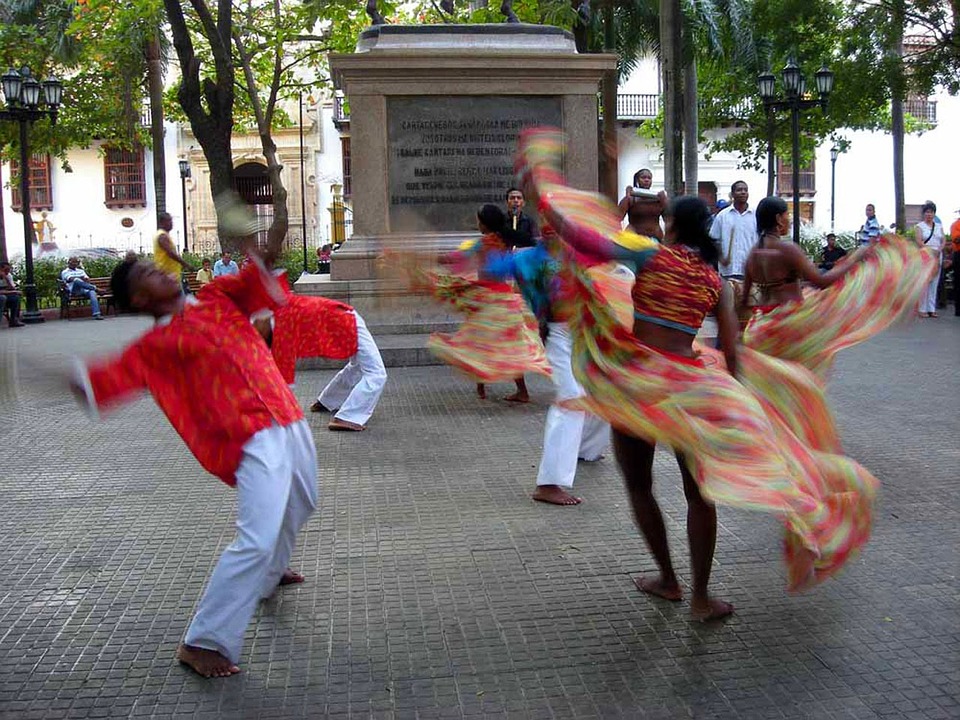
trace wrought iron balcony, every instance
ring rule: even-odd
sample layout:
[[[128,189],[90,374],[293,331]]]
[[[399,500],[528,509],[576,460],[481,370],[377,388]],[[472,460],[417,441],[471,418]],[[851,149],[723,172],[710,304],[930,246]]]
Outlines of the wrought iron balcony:
[[[909,98],[904,105],[904,111],[918,120],[933,125],[937,125],[937,102],[924,98]]]
[[[334,96],[333,123],[340,131],[349,125],[350,119],[349,110],[346,105],[346,99],[342,96]]]

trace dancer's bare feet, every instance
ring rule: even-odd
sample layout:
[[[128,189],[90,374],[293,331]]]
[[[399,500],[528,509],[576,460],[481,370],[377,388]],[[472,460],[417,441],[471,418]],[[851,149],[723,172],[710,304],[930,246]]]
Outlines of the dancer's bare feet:
[[[527,403],[531,400],[527,392],[518,391],[514,393],[505,397],[504,400],[508,402]]]
[[[671,582],[659,577],[654,578],[638,576],[633,581],[637,588],[643,592],[672,602],[676,602],[682,600],[683,595],[681,586],[675,579]]]
[[[355,423],[334,417],[328,424],[328,430],[342,432],[361,432],[365,430],[365,426]]]
[[[476,388],[478,398],[482,400],[486,398],[485,385],[482,383],[477,383]]]
[[[201,676],[207,678],[215,678],[226,677],[241,672],[240,668],[218,652],[181,643],[178,649],[176,655],[179,662],[188,666]]]
[[[725,601],[708,597],[704,599],[695,599],[691,601],[691,614],[693,618],[702,622],[707,622],[725,619],[734,613],[734,605]]]
[[[573,495],[567,492],[558,485],[543,485],[537,487],[532,496],[534,500],[546,503],[564,506],[578,505],[582,502],[582,498]]]
[[[305,582],[305,576],[289,568],[286,568],[278,583],[279,586],[283,586],[293,584],[297,584]]]

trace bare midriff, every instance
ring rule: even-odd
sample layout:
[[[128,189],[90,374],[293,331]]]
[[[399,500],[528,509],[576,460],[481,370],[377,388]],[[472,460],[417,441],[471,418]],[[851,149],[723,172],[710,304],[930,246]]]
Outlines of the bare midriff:
[[[692,347],[695,335],[671,328],[666,327],[640,319],[634,319],[633,335],[642,343],[653,348],[684,357],[694,358],[696,355]]]

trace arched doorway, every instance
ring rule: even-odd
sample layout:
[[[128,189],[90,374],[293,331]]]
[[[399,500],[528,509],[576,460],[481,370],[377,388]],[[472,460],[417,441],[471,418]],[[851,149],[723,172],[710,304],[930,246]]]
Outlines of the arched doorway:
[[[273,198],[266,165],[254,162],[245,162],[236,167],[234,171],[234,187],[240,197],[250,206],[259,221],[263,231],[258,234],[257,240],[258,246],[266,245],[267,229],[271,225],[273,218]]]

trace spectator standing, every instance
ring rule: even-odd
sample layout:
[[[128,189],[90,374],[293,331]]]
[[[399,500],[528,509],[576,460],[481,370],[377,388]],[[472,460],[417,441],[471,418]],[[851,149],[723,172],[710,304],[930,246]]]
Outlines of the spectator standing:
[[[928,200],[921,208],[923,220],[916,226],[915,233],[916,242],[921,246],[925,246],[935,250],[937,254],[937,269],[920,300],[918,311],[921,317],[936,318],[936,300],[937,290],[940,280],[941,259],[946,250],[944,230],[942,224],[936,220],[936,205]]]
[[[179,279],[183,270],[190,268],[176,249],[169,234],[173,226],[172,216],[168,213],[162,211],[158,216],[158,229],[153,238],[153,262],[158,269],[171,276]]]
[[[749,193],[748,184],[743,181],[736,181],[731,188],[732,205],[722,210],[715,216],[710,229],[710,235],[720,245],[719,273],[725,280],[743,281],[746,259],[758,240],[756,220],[753,209],[748,206]]]
[[[505,243],[509,249],[516,249],[534,246],[535,240],[539,235],[539,230],[536,222],[530,216],[523,212],[525,201],[523,193],[518,188],[510,188],[506,194],[507,214],[507,222],[501,235]]]
[[[221,254],[221,259],[217,260],[213,267],[213,277],[215,278],[227,275],[238,275],[240,271],[239,267],[235,261],[233,261],[230,251],[226,251]]]
[[[665,191],[656,192],[652,190],[653,175],[651,169],[643,168],[634,173],[633,185],[626,188],[624,196],[618,205],[621,221],[626,215],[629,228],[639,234],[659,240],[663,240],[663,230],[661,226],[661,219],[668,203],[668,197]]]
[[[875,214],[875,207],[872,203],[866,205],[865,211],[866,219],[859,232],[859,241],[861,245],[868,245],[878,241],[882,231]]]
[[[212,282],[214,277],[211,266],[211,261],[206,258],[202,260],[202,267],[197,273],[197,280],[201,287]]]
[[[99,304],[96,287],[89,282],[90,278],[80,265],[79,259],[75,256],[68,258],[68,266],[61,273],[60,277],[71,296],[85,296],[90,300],[93,318],[97,320],[103,320]]]
[[[0,297],[2,297],[4,310],[7,314],[8,319],[8,323],[11,328],[24,326],[24,323],[19,319],[20,311],[20,302],[21,296],[12,276],[12,268],[9,262],[0,262]]]
[[[830,232],[826,237],[827,246],[822,251],[821,261],[818,266],[820,270],[827,271],[831,270],[840,259],[847,255],[847,251],[836,245],[836,235]]]

